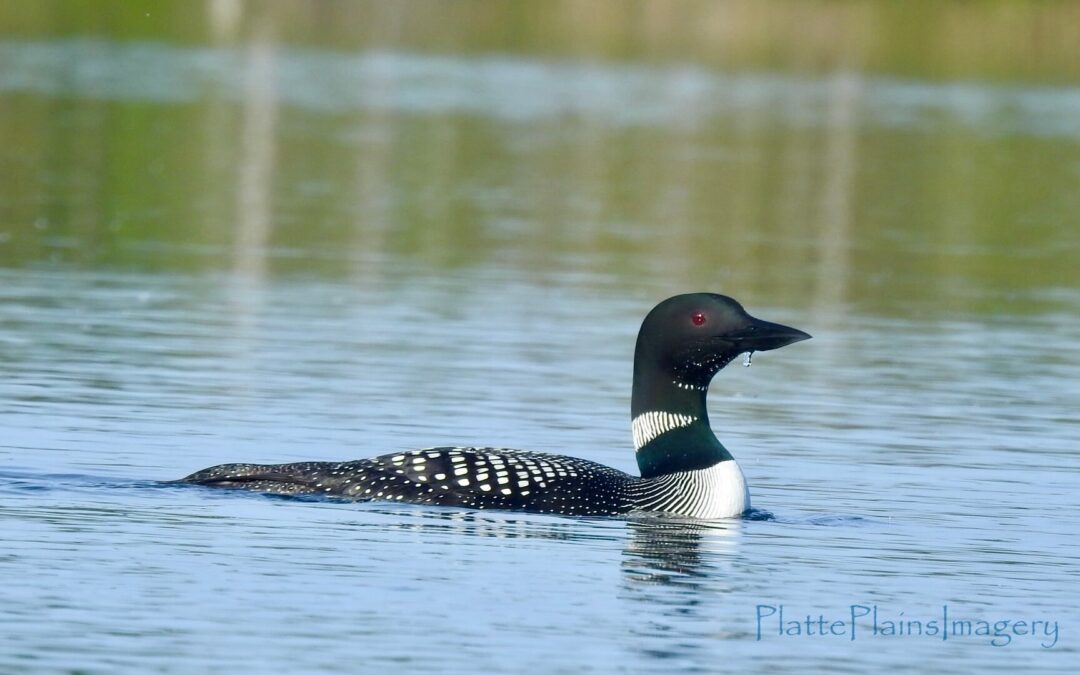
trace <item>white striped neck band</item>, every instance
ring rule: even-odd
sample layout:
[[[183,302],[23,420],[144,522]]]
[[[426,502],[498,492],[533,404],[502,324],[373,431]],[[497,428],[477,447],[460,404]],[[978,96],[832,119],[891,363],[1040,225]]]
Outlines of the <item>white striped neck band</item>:
[[[688,426],[699,419],[697,417],[681,414],[656,411],[649,411],[638,415],[632,422],[632,432],[635,451],[639,450],[657,437],[671,430]]]

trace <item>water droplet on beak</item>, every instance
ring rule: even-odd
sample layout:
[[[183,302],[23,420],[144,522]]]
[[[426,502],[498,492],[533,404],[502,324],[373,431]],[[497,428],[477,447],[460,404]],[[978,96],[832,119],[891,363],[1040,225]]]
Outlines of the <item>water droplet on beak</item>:
[[[746,353],[746,357],[744,362],[743,365],[745,367],[750,367],[752,364],[752,356],[753,352],[751,351]]]

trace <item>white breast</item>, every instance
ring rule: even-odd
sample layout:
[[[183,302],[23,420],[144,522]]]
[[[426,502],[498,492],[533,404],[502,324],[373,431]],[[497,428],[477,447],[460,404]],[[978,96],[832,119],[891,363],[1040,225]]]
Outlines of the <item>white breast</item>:
[[[635,500],[639,511],[657,512],[704,519],[734,517],[742,514],[750,508],[750,497],[745,478],[737,462],[733,459],[718,463],[705,469],[674,473],[641,481],[635,488]]]

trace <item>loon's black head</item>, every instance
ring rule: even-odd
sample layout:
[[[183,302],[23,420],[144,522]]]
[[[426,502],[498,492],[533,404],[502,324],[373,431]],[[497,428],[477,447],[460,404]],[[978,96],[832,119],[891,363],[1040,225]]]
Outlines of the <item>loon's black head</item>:
[[[652,398],[674,385],[678,389],[704,392],[715,374],[742,353],[773,350],[812,337],[799,329],[757,319],[749,315],[738,302],[727,296],[709,293],[695,293],[675,296],[658,304],[644,319],[638,337],[635,355],[634,408],[633,415],[644,411],[645,398]],[[655,408],[655,402],[649,402],[650,408]],[[663,406],[675,413],[679,410]]]
[[[638,464],[643,478],[706,468],[733,458],[711,431],[706,405],[706,395],[710,381],[717,372],[742,353],[775,349],[811,337],[801,330],[753,318],[732,298],[717,294],[697,293],[672,297],[660,303],[646,317],[639,332],[635,356],[631,410],[634,441]]]

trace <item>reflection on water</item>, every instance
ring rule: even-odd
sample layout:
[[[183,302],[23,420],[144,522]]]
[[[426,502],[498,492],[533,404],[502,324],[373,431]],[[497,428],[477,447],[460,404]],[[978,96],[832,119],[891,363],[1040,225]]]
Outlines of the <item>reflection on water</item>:
[[[670,667],[694,670],[709,662],[713,649],[710,644],[722,631],[713,619],[724,605],[732,600],[729,578],[738,552],[743,524],[741,520],[699,523],[642,517],[628,521],[628,539],[622,562],[624,580],[618,596],[627,603],[628,611],[641,617],[630,630],[631,649],[646,663],[655,661]]]
[[[704,523],[643,518],[628,521],[631,536],[624,556],[623,567],[629,587],[637,584],[662,585],[685,585],[689,589],[696,588],[694,578],[707,577],[712,570],[701,568],[712,563],[706,559],[733,553],[742,527],[742,519]]]
[[[380,529],[428,534],[501,539],[536,539],[562,541],[586,540],[604,536],[604,532],[594,532],[580,527],[573,521],[536,522],[526,516],[498,513],[491,515],[480,512],[461,511],[441,508],[416,510],[384,507],[378,504],[373,504],[365,511],[389,516],[390,523],[378,525]],[[371,523],[357,523],[356,527],[371,527]],[[606,540],[611,541],[617,539],[607,532]]]

